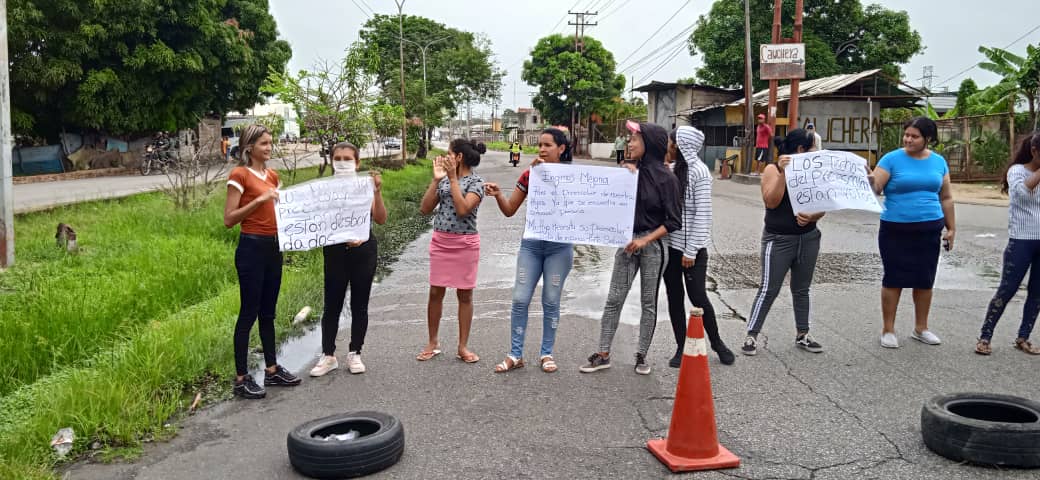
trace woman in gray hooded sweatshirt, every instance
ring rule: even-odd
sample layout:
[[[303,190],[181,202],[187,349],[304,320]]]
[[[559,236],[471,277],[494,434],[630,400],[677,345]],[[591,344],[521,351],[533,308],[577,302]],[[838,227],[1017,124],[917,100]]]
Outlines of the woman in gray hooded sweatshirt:
[[[642,314],[635,368],[637,374],[648,375],[651,370],[646,358],[657,322],[657,306],[659,286],[667,261],[666,235],[681,228],[679,183],[664,162],[669,134],[661,127],[653,124],[628,121],[626,125],[632,134],[629,143],[629,158],[625,166],[639,172],[633,228],[633,240],[624,248],[616,251],[608,296],[602,317],[599,351],[591,355],[587,364],[579,368],[582,373],[590,373],[610,367],[610,348],[619,322],[621,309],[638,273],[640,277]]]
[[[677,369],[681,364],[686,335],[687,319],[685,305],[686,294],[694,306],[703,309],[703,321],[705,332],[712,348],[718,355],[722,364],[729,365],[734,363],[735,357],[720,336],[714,310],[706,291],[706,278],[708,259],[707,248],[711,242],[712,226],[712,172],[699,156],[699,152],[704,142],[704,134],[692,126],[682,126],[672,132],[668,148],[682,195],[682,229],[668,235],[670,245],[664,279],[672,328],[677,344],[676,352],[668,365]]]

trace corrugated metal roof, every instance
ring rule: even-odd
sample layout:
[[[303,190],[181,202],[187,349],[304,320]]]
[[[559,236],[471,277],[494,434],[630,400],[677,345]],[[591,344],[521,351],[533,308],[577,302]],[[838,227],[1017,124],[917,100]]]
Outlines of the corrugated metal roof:
[[[851,74],[843,74],[800,82],[799,89],[799,98],[803,99],[818,96],[832,94],[861,80],[882,72],[879,68]],[[745,104],[744,99],[742,98],[731,103],[696,107],[677,113],[676,115],[687,115],[724,106],[740,106]],[[769,89],[764,89],[754,94],[751,101],[755,105],[767,105],[769,98]],[[791,93],[789,84],[777,87],[777,102],[789,101]],[[923,92],[911,87],[901,85],[901,89],[906,90],[911,95],[919,95],[924,96]]]

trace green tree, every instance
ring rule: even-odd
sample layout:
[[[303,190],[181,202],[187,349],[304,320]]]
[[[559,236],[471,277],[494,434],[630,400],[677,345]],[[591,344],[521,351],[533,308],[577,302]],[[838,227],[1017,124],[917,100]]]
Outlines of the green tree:
[[[961,83],[958,89],[956,101],[954,109],[946,114],[951,118],[971,114],[972,105],[971,98],[980,90],[974,80],[970,78],[966,78]]]
[[[404,69],[406,89],[406,103],[404,107],[406,118],[422,117],[426,134],[458,113],[460,105],[468,101],[489,101],[500,97],[501,80],[504,74],[495,64],[489,40],[485,37],[453,28],[424,17],[406,15],[402,18],[404,34]],[[381,91],[382,102],[400,106],[400,79],[399,46],[402,41],[399,36],[398,15],[377,15],[366,22],[359,33],[362,47],[370,57],[386,60],[372,63],[368,72],[374,75]],[[426,80],[424,93],[422,48],[425,47]]]
[[[344,59],[335,63],[320,61],[309,71],[303,70],[294,75],[272,70],[263,86],[263,92],[276,96],[284,102],[292,104],[296,108],[303,135],[317,138],[321,144],[323,162],[319,169],[319,177],[329,165],[328,150],[336,142],[346,140],[363,149],[372,138],[373,122],[371,109],[374,102],[370,91],[375,81],[374,77],[365,72],[375,67],[370,63],[377,62],[377,58],[369,56],[356,43],[346,50]]]
[[[620,96],[625,85],[625,77],[615,72],[616,64],[613,54],[602,46],[601,42],[591,37],[584,37],[585,49],[583,53],[575,51],[572,37],[555,34],[540,39],[531,54],[531,58],[523,63],[522,79],[529,84],[538,86],[539,90],[532,103],[540,111],[547,122],[557,124],[568,124],[571,118],[572,107],[577,107],[579,111],[586,113],[593,112]]]
[[[12,114],[14,132],[54,140],[63,129],[94,129],[114,134],[126,134],[194,127],[201,116],[248,109],[260,99],[259,88],[270,68],[281,72],[292,54],[288,43],[277,39],[278,32],[266,0],[138,0],[134,1],[12,0],[8,5]]]
[[[843,73],[851,73],[880,67],[895,78],[899,76],[898,64],[905,63],[922,49],[920,35],[911,27],[907,12],[889,10],[874,4],[864,7],[859,0],[806,0],[804,6],[803,41],[806,45],[806,78],[817,78]],[[688,43],[690,54],[702,57],[704,66],[697,71],[698,78],[704,83],[726,87],[744,86],[744,8],[741,0],[717,0],[709,13],[700,17]],[[761,1],[751,3],[751,54],[755,89],[764,87],[765,82],[758,80],[760,44],[771,43],[773,3]],[[786,2],[783,7],[781,37],[793,36],[794,2]]]

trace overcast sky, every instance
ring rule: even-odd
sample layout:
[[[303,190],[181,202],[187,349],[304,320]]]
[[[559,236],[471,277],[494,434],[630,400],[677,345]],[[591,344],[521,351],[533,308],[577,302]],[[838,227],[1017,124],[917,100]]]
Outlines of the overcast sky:
[[[690,56],[686,48],[663,47],[669,40],[692,26],[700,15],[707,13],[712,2],[707,0],[445,0],[406,0],[404,10],[407,14],[424,16],[458,29],[485,33],[490,39],[498,62],[508,73],[504,81],[503,102],[506,109],[530,105],[529,93],[536,90],[520,81],[521,64],[538,39],[552,32],[573,34],[575,28],[566,24],[575,17],[564,18],[568,9],[599,11],[598,26],[588,27],[585,33],[603,42],[620,63],[620,71],[640,85],[653,80],[672,82],[682,77],[693,76],[701,60]],[[926,50],[902,67],[910,84],[920,85],[924,66],[931,65],[934,69],[933,88],[947,85],[954,91],[964,77],[971,76],[982,86],[994,83],[998,77],[978,68],[959,73],[984,58],[976,51],[979,45],[1005,47],[1015,42],[1008,50],[1022,54],[1027,44],[1040,44],[1040,0],[994,0],[987,2],[960,0],[927,1],[923,0],[867,0],[863,4],[878,3],[890,9],[908,11],[912,26],[921,34]],[[398,13],[394,0],[271,0],[271,7],[282,37],[291,43],[294,52],[289,68],[293,71],[309,67],[319,58],[340,58],[345,48],[357,38],[357,30],[369,18],[368,9],[385,14]],[[652,56],[641,64],[633,65],[648,55]]]

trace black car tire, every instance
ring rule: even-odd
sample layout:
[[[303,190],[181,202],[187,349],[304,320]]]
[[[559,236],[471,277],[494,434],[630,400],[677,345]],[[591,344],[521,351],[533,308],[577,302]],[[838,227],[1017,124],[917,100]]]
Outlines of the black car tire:
[[[404,430],[400,421],[388,414],[371,411],[362,411],[330,416],[306,422],[292,430],[287,436],[287,446],[290,462],[296,471],[311,478],[328,479],[357,477],[377,472],[396,464],[402,455],[404,448]],[[362,434],[355,439],[349,441],[323,440],[326,435],[346,433],[353,429]]]
[[[987,465],[1027,468],[1040,468],[1040,403],[1023,398],[1006,395],[983,393],[961,393],[935,396],[926,402],[921,411],[921,429],[924,442],[929,449],[951,460]]]

